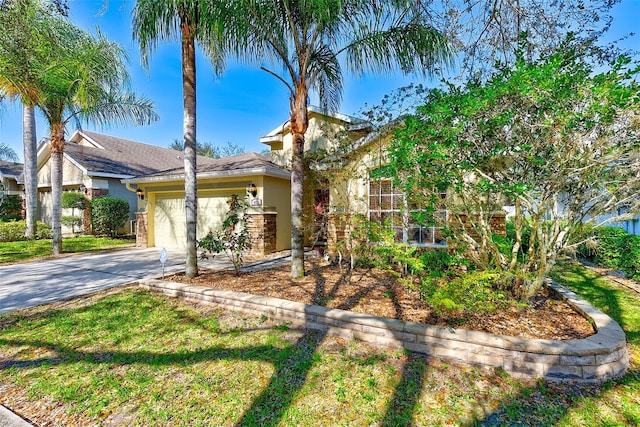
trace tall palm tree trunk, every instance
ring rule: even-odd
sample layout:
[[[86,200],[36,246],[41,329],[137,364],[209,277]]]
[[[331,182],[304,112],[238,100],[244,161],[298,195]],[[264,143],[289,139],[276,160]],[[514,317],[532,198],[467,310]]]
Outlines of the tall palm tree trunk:
[[[184,117],[183,121],[184,139],[185,190],[186,226],[187,249],[186,264],[186,277],[191,278],[198,275],[196,239],[197,227],[197,216],[196,149],[196,74],[195,51],[195,41],[188,20],[182,19],[182,62],[183,84],[183,101]]]
[[[51,126],[50,144],[51,164],[51,184],[52,206],[52,227],[53,243],[52,252],[54,256],[62,253],[61,212],[62,214],[61,203],[63,172],[64,134],[64,125],[60,123]]]
[[[304,165],[303,158],[305,139],[305,135],[308,125],[307,91],[306,86],[298,89],[291,101],[291,119],[290,124],[293,141],[292,152],[291,191],[291,278],[301,278],[305,275],[304,264],[304,238],[303,215],[304,175]]]
[[[38,199],[37,186],[37,174],[36,125],[35,120],[34,107],[24,104],[23,107],[23,138],[24,160],[24,169],[23,171],[24,179],[26,218],[26,230],[25,234],[27,239],[35,239],[36,235],[37,211],[37,203]]]

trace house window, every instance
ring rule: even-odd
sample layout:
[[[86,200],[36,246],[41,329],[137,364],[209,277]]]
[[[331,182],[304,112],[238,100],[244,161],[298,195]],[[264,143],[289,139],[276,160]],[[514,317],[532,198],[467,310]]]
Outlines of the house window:
[[[438,245],[445,246],[446,242],[442,228],[434,225],[425,226],[414,223],[411,219],[411,212],[419,212],[416,206],[409,206],[404,193],[401,189],[394,185],[393,180],[386,178],[378,178],[370,177],[369,184],[369,221],[381,223],[388,223],[395,232],[395,241],[418,245]],[[448,212],[444,209],[438,209],[435,214],[446,220]]]

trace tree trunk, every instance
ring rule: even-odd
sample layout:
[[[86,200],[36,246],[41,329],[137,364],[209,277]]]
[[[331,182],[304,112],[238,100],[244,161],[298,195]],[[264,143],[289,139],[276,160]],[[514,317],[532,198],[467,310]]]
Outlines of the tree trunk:
[[[189,278],[195,277],[198,273],[196,240],[197,226],[197,217],[196,140],[196,83],[195,42],[188,20],[182,20],[182,62],[183,84],[183,101],[184,117],[183,121],[184,143],[185,187],[186,227],[187,250],[185,275]]]
[[[63,171],[62,167],[64,147],[64,125],[60,124],[51,125],[50,145],[51,165],[51,183],[52,205],[52,232],[53,238],[52,255],[62,254],[61,214],[61,202]]]
[[[37,156],[36,125],[35,120],[34,107],[25,104],[23,107],[23,138],[24,160],[24,183],[26,214],[26,230],[25,234],[27,239],[35,239],[36,235],[37,211],[38,192],[37,191]]]
[[[305,133],[308,127],[307,89],[298,87],[296,94],[291,101],[291,117],[290,124],[293,142],[292,149],[291,194],[291,274],[294,279],[304,277],[305,272],[304,267],[304,239],[303,216],[304,172],[303,156],[305,139]]]

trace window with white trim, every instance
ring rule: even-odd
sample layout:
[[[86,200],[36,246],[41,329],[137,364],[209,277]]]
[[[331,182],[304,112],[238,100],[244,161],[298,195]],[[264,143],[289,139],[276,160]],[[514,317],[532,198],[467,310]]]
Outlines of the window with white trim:
[[[430,245],[445,246],[446,240],[442,228],[436,225],[424,226],[414,223],[411,219],[411,212],[418,212],[417,206],[409,206],[404,193],[401,189],[394,185],[393,180],[388,178],[379,178],[369,177],[369,220],[378,223],[388,223],[395,231],[395,241],[418,245],[432,246]],[[447,211],[443,209],[438,209],[435,214],[440,215],[442,219],[447,220]]]

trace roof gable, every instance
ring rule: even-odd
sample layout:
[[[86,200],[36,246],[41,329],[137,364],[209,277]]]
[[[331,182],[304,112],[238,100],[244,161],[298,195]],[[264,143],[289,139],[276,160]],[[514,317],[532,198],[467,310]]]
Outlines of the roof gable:
[[[86,175],[102,176],[127,177],[145,175],[165,170],[184,167],[184,156],[182,152],[149,144],[142,143],[88,131],[77,131],[65,145],[65,155],[73,162],[86,171]],[[198,163],[207,164],[211,159],[198,155]]]

